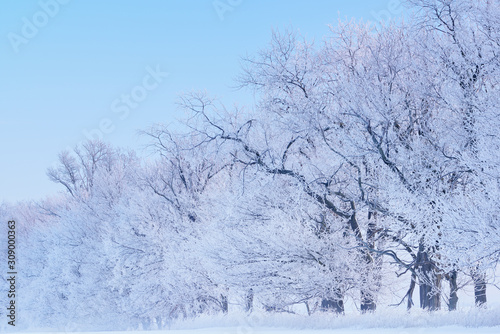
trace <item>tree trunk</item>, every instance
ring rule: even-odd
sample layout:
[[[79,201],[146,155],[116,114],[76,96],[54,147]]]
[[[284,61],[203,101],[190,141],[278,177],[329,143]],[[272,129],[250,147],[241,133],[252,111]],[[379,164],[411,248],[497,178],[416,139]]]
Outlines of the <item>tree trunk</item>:
[[[321,305],[321,310],[325,312],[332,311],[333,311],[340,314],[344,314],[344,304],[342,299],[337,300],[331,299],[323,299]]]
[[[410,310],[412,307],[414,303],[413,302],[413,294],[415,287],[417,278],[415,274],[412,274],[411,279],[411,281],[409,289],[407,293],[408,302],[407,303],[407,310]]]
[[[254,295],[253,290],[251,287],[248,292],[246,297],[245,310],[247,312],[251,312],[253,308],[253,303]]]
[[[449,274],[450,289],[449,308],[448,306],[449,311],[453,311],[457,309],[458,298],[457,293],[458,289],[457,280],[457,274],[458,276],[456,269]]]
[[[321,310],[325,312],[332,311],[333,311],[340,314],[344,314],[344,307],[343,296],[342,292],[338,289],[337,289],[334,294],[333,299],[332,297],[326,298],[323,299],[321,303]]]
[[[475,301],[475,305],[478,307],[485,306],[486,302],[487,302],[486,291],[486,276],[484,273],[474,272],[473,275],[474,285]]]
[[[163,325],[161,316],[158,316],[155,318],[157,327],[158,330],[162,330],[163,329]]]
[[[143,330],[150,330],[151,319],[147,318],[143,318],[141,322],[142,322],[142,326]]]
[[[351,207],[354,213],[350,216],[349,224],[356,237],[359,241],[359,245],[361,246],[360,251],[364,260],[366,264],[366,268],[365,277],[362,277],[362,281],[363,285],[367,285],[367,276],[373,275],[373,259],[369,251],[365,247],[362,241],[363,239],[359,225],[356,218],[356,213],[355,203],[351,201]],[[361,311],[364,312],[374,311],[376,308],[376,304],[373,295],[369,289],[361,287]],[[375,232],[375,226],[374,222],[369,223],[369,228],[367,232],[367,240],[371,239],[372,243],[368,242],[370,245],[369,247],[373,248],[373,240]],[[369,219],[371,218],[372,214],[370,211],[369,215]],[[343,312],[343,304],[342,306],[342,314]]]
[[[440,295],[439,291],[441,282],[441,275],[437,274],[436,272],[434,263],[430,260],[428,251],[424,250],[424,245],[420,242],[416,263],[419,275],[420,305],[422,309],[426,309],[431,311],[440,310]]]
[[[365,291],[361,291],[361,306],[360,306],[362,313],[375,311],[376,309],[376,303],[374,302],[374,298],[372,294]]]
[[[371,292],[366,291],[370,289],[366,288],[366,290],[362,289],[361,292],[361,304],[360,306],[362,313],[375,311],[376,307],[375,298]],[[370,248],[374,250],[374,238],[376,231],[376,225],[374,220],[375,216],[375,213],[369,211],[368,216],[369,222],[367,232],[367,242]],[[363,256],[365,260],[367,268],[366,275],[368,276],[372,276],[372,281],[376,281],[378,277],[376,272],[379,268],[374,268],[374,259],[367,250],[364,250]],[[365,278],[363,283],[366,285],[368,280]],[[375,289],[378,287],[374,287]]]
[[[228,312],[228,299],[226,295],[222,294],[221,295],[221,308],[224,314],[227,314]]]

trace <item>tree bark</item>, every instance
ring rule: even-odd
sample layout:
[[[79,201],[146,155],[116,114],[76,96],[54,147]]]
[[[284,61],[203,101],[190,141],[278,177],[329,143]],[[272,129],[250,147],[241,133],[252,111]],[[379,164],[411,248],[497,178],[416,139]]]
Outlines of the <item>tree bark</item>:
[[[311,315],[311,312],[310,307],[308,301],[303,302],[305,303],[306,309],[309,316]]]
[[[253,308],[253,305],[254,293],[252,288],[250,288],[247,294],[245,304],[245,311],[247,312],[251,312]]]
[[[339,314],[344,314],[344,308],[343,295],[342,293],[338,288],[335,292],[333,297],[325,298],[322,300],[321,305],[321,310],[325,312],[332,311],[333,311]]]
[[[428,251],[424,249],[423,243],[420,243],[416,263],[419,274],[420,305],[422,309],[426,309],[430,311],[440,310],[440,295],[439,291],[441,282],[441,275],[437,274],[435,268],[435,264],[431,260],[429,256]]]
[[[362,289],[361,292],[361,303],[360,308],[362,313],[376,311],[376,305],[375,298],[372,293],[366,290]],[[369,211],[368,216],[368,220],[369,220],[367,232],[367,242],[370,248],[374,250],[374,238],[376,231],[376,225],[374,220],[375,216],[375,213]],[[363,256],[365,260],[367,268],[366,275],[371,276],[375,280],[377,280],[376,273],[377,268],[374,268],[374,259],[367,250],[364,250]],[[365,278],[363,283],[367,284],[367,279]]]
[[[458,298],[457,294],[458,288],[457,281],[457,277],[458,275],[456,269],[449,274],[450,290],[449,306],[448,307],[449,311],[453,311],[457,309]]]
[[[221,295],[221,308],[224,314],[227,314],[228,312],[228,299],[226,295],[222,294]]]
[[[486,302],[487,302],[486,291],[486,276],[484,273],[474,272],[473,275],[474,285],[475,301],[475,305],[478,307],[485,306]]]
[[[408,300],[407,303],[407,310],[409,310],[412,308],[413,304],[413,294],[415,287],[417,278],[415,274],[412,274],[411,279],[411,281],[409,289],[407,293]]]
[[[321,305],[321,310],[325,312],[332,311],[333,311],[339,314],[344,314],[344,304],[342,299],[335,300],[333,299],[323,299]]]
[[[356,209],[355,204],[352,200],[351,205],[351,209],[354,211],[349,220],[349,224],[356,237],[360,242],[360,251],[365,262],[366,266],[366,271],[365,275],[373,275],[373,259],[368,250],[363,247],[364,246],[362,242],[363,238],[359,225],[356,218]],[[364,312],[374,311],[376,308],[375,298],[369,289],[362,287],[361,290],[361,311]],[[367,232],[367,240],[371,239],[372,243],[369,247],[373,248],[373,239],[375,232],[375,224],[372,222]],[[362,277],[363,284],[367,283],[366,277]],[[369,220],[371,217],[371,213],[369,213]]]
[[[370,293],[365,291],[361,291],[361,304],[360,308],[362,313],[368,312],[372,312],[376,310],[376,304],[374,300],[374,296]]]

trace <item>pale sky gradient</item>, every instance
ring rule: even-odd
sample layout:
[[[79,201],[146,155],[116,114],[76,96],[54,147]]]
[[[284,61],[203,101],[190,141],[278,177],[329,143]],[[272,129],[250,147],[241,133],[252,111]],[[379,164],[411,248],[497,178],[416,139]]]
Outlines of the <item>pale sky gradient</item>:
[[[404,10],[399,0],[372,0],[270,1],[258,0],[182,1],[152,0],[74,1],[62,0],[4,0],[0,12],[0,201],[39,199],[62,189],[51,183],[46,175],[46,169],[57,160],[57,153],[86,139],[84,132],[99,128],[100,123],[109,133],[104,135],[104,140],[119,146],[140,149],[145,142],[136,132],[155,123],[173,123],[182,116],[175,103],[179,93],[205,89],[211,95],[219,96],[228,105],[235,103],[242,105],[253,103],[249,91],[233,91],[234,79],[239,73],[241,57],[254,54],[269,44],[272,28],[292,27],[319,43],[328,31],[327,24],[335,24],[339,16],[374,21],[399,16]],[[143,100],[130,108],[120,101],[123,96],[132,94]],[[158,67],[169,75],[155,79],[148,74]],[[213,4],[226,5],[227,12],[218,13]]]

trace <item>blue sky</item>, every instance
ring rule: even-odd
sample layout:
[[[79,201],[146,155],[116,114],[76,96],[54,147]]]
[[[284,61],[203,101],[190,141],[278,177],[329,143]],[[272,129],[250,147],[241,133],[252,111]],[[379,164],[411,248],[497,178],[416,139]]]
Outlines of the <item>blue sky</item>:
[[[227,0],[172,1],[145,0],[80,1],[76,0],[4,0],[0,15],[0,200],[11,201],[37,199],[62,190],[47,179],[46,170],[55,162],[60,151],[74,146],[88,137],[102,134],[104,140],[118,146],[140,149],[147,142],[136,133],[155,123],[173,124],[183,116],[175,103],[179,94],[200,89],[219,97],[227,104],[251,105],[252,99],[249,91],[233,91],[234,79],[239,73],[241,56],[251,55],[268,45],[272,29],[291,27],[319,43],[328,30],[327,24],[335,24],[339,16],[374,21],[399,16],[403,10],[399,0],[301,1]]]

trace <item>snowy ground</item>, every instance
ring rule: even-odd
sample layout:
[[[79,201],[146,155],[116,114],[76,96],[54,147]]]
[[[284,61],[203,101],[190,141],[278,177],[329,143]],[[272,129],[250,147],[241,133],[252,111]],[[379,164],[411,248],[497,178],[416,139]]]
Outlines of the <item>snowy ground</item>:
[[[242,328],[238,327],[226,328],[211,328],[201,329],[179,330],[151,331],[153,332],[144,331],[138,332],[87,332],[84,334],[174,334],[286,334],[305,334],[309,333],[314,334],[325,334],[329,333],[340,334],[418,334],[422,333],[429,334],[463,334],[467,333],[482,334],[500,334],[500,327],[489,327],[471,328],[456,326],[445,326],[447,327],[429,328],[383,328],[361,329],[328,329],[318,330],[304,329],[268,328]],[[39,334],[47,334],[47,332],[43,332]]]
[[[193,333],[200,334],[258,334],[279,333],[302,334],[306,333],[323,334],[329,333],[344,334],[414,334],[418,333],[433,334],[449,333],[458,334],[468,333],[487,334],[500,334],[500,309],[479,310],[472,308],[453,312],[443,312],[429,313],[416,309],[409,314],[402,310],[384,311],[377,314],[357,315],[348,315],[341,317],[337,317],[330,315],[321,314],[310,316],[301,316],[286,314],[254,314],[249,317],[243,315],[214,318],[201,318],[191,321],[173,324],[170,330],[164,333],[189,334]]]
[[[491,298],[490,305],[487,309],[480,309],[473,307],[463,307],[456,311],[450,312],[444,310],[430,313],[414,307],[409,313],[403,308],[382,307],[374,314],[349,313],[344,316],[336,316],[332,314],[318,312],[310,316],[306,315],[281,313],[272,313],[255,311],[251,314],[234,312],[227,315],[206,315],[193,319],[175,322],[163,326],[164,330],[142,331],[125,331],[85,332],[74,326],[70,326],[56,331],[45,330],[41,331],[34,329],[21,331],[28,334],[78,333],[89,334],[232,334],[272,334],[276,333],[303,334],[309,333],[316,334],[334,333],[339,334],[453,334],[473,333],[478,334],[500,334],[500,298]],[[467,296],[463,295],[461,300],[464,304],[467,300]],[[496,292],[491,297],[498,297]]]
[[[320,334],[332,333],[339,334],[411,334],[415,333],[436,334],[444,334],[448,333],[459,334],[467,333],[482,334],[500,334],[500,327],[494,328],[467,328],[454,326],[452,327],[430,328],[398,329],[389,329],[385,328],[381,329],[366,329],[362,330],[350,329],[324,330],[301,330],[279,329],[267,329],[263,328],[259,329],[254,329],[250,331],[245,331],[238,328],[222,328],[191,330],[178,330],[165,332],[165,334],[230,334],[244,334],[242,333],[249,334],[253,333],[258,334],[285,334],[303,334],[307,333]]]

